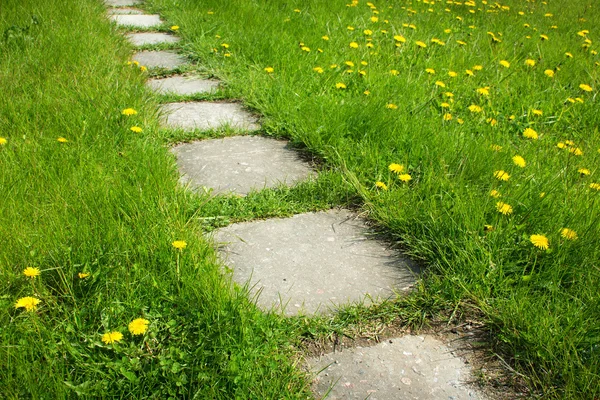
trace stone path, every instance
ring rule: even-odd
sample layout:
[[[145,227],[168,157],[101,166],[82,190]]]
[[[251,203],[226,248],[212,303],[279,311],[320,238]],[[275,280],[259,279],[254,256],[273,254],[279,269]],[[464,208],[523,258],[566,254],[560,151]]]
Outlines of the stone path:
[[[231,268],[233,280],[241,285],[248,285],[258,306],[266,310],[286,315],[335,313],[337,308],[353,302],[368,304],[406,292],[415,282],[418,271],[409,260],[373,236],[364,220],[347,210],[330,210],[321,212],[301,214],[288,218],[237,223],[218,230],[212,235],[224,264]],[[314,390],[317,396],[332,399],[368,399],[375,400],[400,399],[484,399],[483,395],[466,385],[473,379],[470,369],[452,350],[431,335],[411,336],[407,335],[367,348],[357,347],[308,359],[308,367],[315,377]],[[246,194],[253,190],[296,184],[318,174],[283,142],[258,136],[242,136],[203,140],[179,144],[171,149],[177,160],[182,184],[195,189],[211,190],[213,195]],[[166,103],[159,108],[164,129],[183,129],[191,132],[232,128],[248,133],[261,129],[258,119],[237,103],[203,101]],[[110,9],[109,18],[120,26],[146,31],[125,34],[134,47],[176,42],[180,39],[173,35],[147,31],[164,25],[159,15],[148,15],[129,7],[139,4],[140,0],[105,0],[107,6],[118,7]],[[176,76],[148,79],[147,86],[156,93],[184,96],[214,92],[220,83],[194,76]],[[173,51],[140,51],[131,58],[149,69],[156,68],[161,72],[176,70],[189,65],[186,57]]]

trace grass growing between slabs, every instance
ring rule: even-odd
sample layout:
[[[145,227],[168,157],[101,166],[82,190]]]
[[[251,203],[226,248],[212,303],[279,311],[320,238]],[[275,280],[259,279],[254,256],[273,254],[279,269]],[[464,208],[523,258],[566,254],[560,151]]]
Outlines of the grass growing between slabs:
[[[544,397],[593,398],[600,396],[600,324],[599,271],[600,143],[597,95],[599,80],[598,33],[599,11],[593,1],[505,2],[362,1],[248,2],[237,1],[153,0],[147,4],[179,27],[182,48],[208,71],[225,80],[231,93],[264,115],[266,132],[302,143],[332,167],[345,170],[346,182],[353,182],[372,218],[384,225],[415,257],[426,260],[430,268],[424,289],[432,298],[439,294],[463,312],[473,308],[483,313],[503,355]]]
[[[156,131],[156,105],[143,87],[144,73],[134,65],[126,65],[129,49],[106,20],[101,2],[67,0],[47,2],[7,0],[0,5],[0,191],[0,394],[2,398],[72,398],[76,397],[171,398],[306,398],[306,382],[294,366],[288,349],[289,339],[277,318],[256,311],[243,291],[234,291],[222,277],[212,246],[201,238],[201,228],[189,215],[190,195],[176,187],[177,175],[173,162]]]

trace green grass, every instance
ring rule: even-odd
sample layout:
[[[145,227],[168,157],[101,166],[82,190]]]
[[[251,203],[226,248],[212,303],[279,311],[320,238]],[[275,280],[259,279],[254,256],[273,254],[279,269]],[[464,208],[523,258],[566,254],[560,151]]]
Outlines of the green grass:
[[[350,184],[372,217],[415,257],[426,261],[430,269],[423,286],[426,298],[481,313],[495,338],[495,348],[527,379],[532,389],[549,398],[594,398],[600,396],[600,361],[599,237],[599,184],[598,84],[597,25],[600,16],[593,2],[543,2],[507,1],[458,5],[445,2],[376,1],[372,9],[365,0],[349,7],[347,1],[265,2],[181,1],[151,0],[148,9],[162,13],[170,24],[179,25],[183,51],[202,66],[203,72],[222,78],[230,95],[263,114],[265,134],[289,138],[323,160],[327,169],[340,172],[344,178],[331,186],[338,189]],[[405,185],[387,167],[392,163],[402,164],[413,180]],[[537,249],[530,240],[537,233],[549,239],[549,249]],[[563,227],[577,231],[578,239],[573,241],[560,236]],[[511,206],[514,212],[506,216],[497,211],[499,200]],[[511,176],[507,182],[495,179],[494,172],[504,170]],[[512,163],[515,155],[522,156],[527,164],[523,169]],[[538,132],[538,140],[522,136],[528,127]],[[384,182],[390,190],[377,191],[375,182]],[[480,113],[470,112],[471,104],[483,107]],[[592,93],[580,89],[580,83],[592,86]],[[489,86],[488,97],[476,91]],[[416,41],[425,41],[427,48],[418,48]],[[500,65],[502,59],[511,63],[508,69]],[[536,61],[533,67],[526,65],[526,58]],[[433,37],[445,42],[442,46],[431,41]],[[393,36],[400,35],[407,41],[402,44]],[[345,83],[346,89],[336,89],[336,83]],[[571,140],[564,150],[556,146]],[[496,189],[502,197],[489,196]],[[578,172],[585,167],[590,175]]]

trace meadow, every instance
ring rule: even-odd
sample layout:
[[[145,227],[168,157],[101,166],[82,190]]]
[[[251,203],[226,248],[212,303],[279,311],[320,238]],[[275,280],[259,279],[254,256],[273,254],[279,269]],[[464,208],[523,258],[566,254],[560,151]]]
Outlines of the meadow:
[[[320,162],[319,178],[292,189],[280,188],[238,197],[213,198],[178,188],[176,166],[166,147],[176,141],[230,133],[212,132],[188,136],[158,129],[156,108],[161,99],[142,86],[148,73],[126,62],[132,49],[106,20],[102,2],[66,0],[44,2],[7,0],[0,3],[0,269],[0,396],[10,398],[128,397],[133,398],[308,398],[309,380],[299,367],[300,343],[377,319],[419,326],[441,319],[452,325],[467,317],[483,322],[493,338],[489,348],[524,378],[533,394],[549,398],[597,398],[600,394],[599,204],[600,118],[597,103],[600,61],[596,36],[600,13],[594,1],[399,1],[284,1],[147,0],[143,8],[160,13],[182,38],[182,52],[197,62],[199,73],[220,78],[227,87],[213,98],[237,98],[263,117],[263,135],[287,138]],[[356,207],[428,269],[413,296],[370,309],[348,308],[335,317],[286,319],[256,310],[244,288],[232,287],[203,233],[230,222],[329,208],[338,205]]]

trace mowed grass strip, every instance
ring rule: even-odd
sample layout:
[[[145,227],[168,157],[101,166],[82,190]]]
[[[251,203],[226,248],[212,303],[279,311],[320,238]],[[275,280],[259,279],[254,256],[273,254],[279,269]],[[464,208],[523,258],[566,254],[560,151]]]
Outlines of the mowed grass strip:
[[[0,5],[0,280],[0,398],[107,398],[306,398],[305,380],[295,369],[279,319],[257,312],[242,290],[234,290],[220,272],[214,251],[191,218],[188,195],[176,186],[178,176],[172,158],[156,133],[156,106],[143,88],[144,73],[137,65],[126,65],[129,48],[108,22],[101,1],[63,0],[59,1],[3,0]]]
[[[270,134],[289,137],[326,161],[329,167],[347,171],[345,182],[353,182],[372,218],[380,222],[414,255],[427,261],[430,268],[424,286],[432,299],[441,295],[460,310],[483,312],[488,328],[494,332],[499,353],[528,378],[531,388],[550,398],[597,398],[600,394],[600,336],[599,259],[600,143],[597,95],[599,87],[598,9],[588,2],[463,1],[308,1],[302,2],[184,1],[152,0],[149,8],[162,13],[170,23],[178,25],[188,53],[227,83],[229,92],[265,115],[264,128]]]

